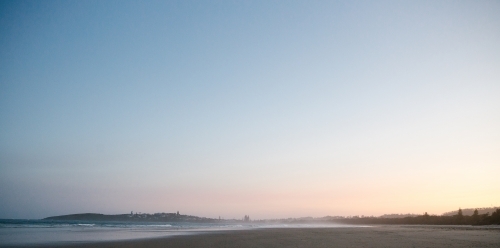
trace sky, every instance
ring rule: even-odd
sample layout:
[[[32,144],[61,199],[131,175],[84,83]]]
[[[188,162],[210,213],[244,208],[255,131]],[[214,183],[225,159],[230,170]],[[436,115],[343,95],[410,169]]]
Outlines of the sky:
[[[0,8],[0,218],[42,218],[55,215],[93,212],[106,214],[171,212],[216,218],[241,218],[247,214],[253,219],[322,216],[378,215],[394,213],[439,214],[460,208],[500,206],[500,14],[500,1],[28,1],[2,1]]]

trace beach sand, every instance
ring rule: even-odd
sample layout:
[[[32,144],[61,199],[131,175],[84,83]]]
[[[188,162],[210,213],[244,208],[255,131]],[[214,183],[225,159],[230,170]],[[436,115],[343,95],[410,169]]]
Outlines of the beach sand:
[[[376,226],[372,227],[340,228],[276,228],[228,231],[224,232],[211,232],[192,235],[186,235],[148,239],[94,243],[78,244],[60,244],[56,247],[91,248],[89,247],[105,248],[118,247],[133,248],[137,247],[150,248],[170,247],[174,248],[187,247],[229,248],[236,247],[244,248],[257,247],[386,247],[500,247],[500,228],[496,227],[438,226]],[[54,247],[53,243],[50,247]]]

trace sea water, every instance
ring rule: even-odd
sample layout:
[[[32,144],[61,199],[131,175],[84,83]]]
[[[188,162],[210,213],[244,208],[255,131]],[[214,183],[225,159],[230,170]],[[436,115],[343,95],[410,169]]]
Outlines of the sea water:
[[[75,221],[57,221],[35,220],[0,220],[0,246],[10,246],[57,243],[75,243],[135,239],[159,237],[175,235],[183,235],[212,230],[232,230],[245,228],[243,225],[202,223],[160,223],[156,222],[152,223],[124,222],[97,222]]]
[[[189,235],[207,232],[251,229],[264,228],[313,228],[324,227],[328,228],[341,227],[362,227],[360,226],[329,224],[265,224],[251,222],[245,223],[217,222],[219,223],[200,223],[178,222],[167,223],[149,222],[99,222],[77,221],[58,221],[36,220],[0,220],[0,247],[4,246],[19,246],[41,244],[71,244],[87,242],[112,241],[120,240],[150,238],[178,235]]]

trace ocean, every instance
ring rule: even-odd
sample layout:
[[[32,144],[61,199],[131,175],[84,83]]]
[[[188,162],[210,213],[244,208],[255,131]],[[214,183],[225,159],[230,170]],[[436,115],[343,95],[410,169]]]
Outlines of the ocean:
[[[13,246],[19,246],[43,244],[69,244],[121,240],[149,238],[170,236],[177,235],[192,235],[207,232],[251,229],[260,228],[310,228],[327,227],[331,228],[340,227],[364,227],[362,226],[327,224],[265,224],[249,222],[247,223],[242,222],[226,223],[222,222],[218,223],[200,223],[178,222],[169,223],[147,222],[110,222],[68,221],[32,220],[18,220],[0,219],[0,247]]]

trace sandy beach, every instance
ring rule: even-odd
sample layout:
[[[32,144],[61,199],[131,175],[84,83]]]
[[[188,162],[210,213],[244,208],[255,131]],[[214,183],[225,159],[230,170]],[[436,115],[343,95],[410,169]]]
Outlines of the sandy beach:
[[[216,232],[148,239],[108,242],[73,244],[55,244],[31,247],[76,247],[81,248],[94,247],[101,248],[122,247],[129,248],[142,247],[149,248],[170,247],[174,248],[187,247],[229,248],[236,247],[316,247],[500,247],[500,228],[494,227],[448,226],[373,226],[375,227],[351,228],[277,228]]]

